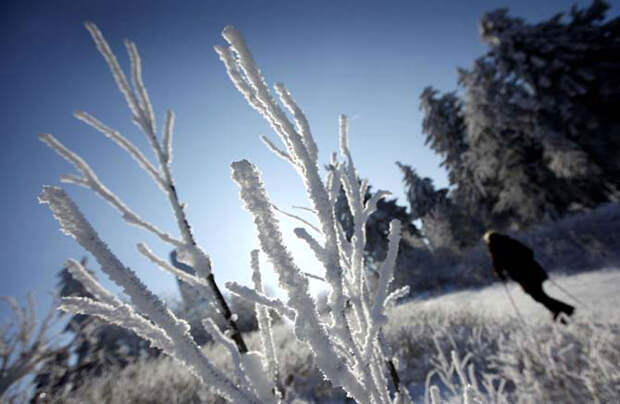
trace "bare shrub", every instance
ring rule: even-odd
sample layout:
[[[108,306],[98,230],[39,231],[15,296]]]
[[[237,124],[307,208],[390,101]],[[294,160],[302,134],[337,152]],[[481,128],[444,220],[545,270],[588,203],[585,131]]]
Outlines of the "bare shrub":
[[[16,391],[17,385],[25,376],[33,374],[43,362],[65,349],[65,347],[54,346],[50,340],[49,332],[53,324],[53,316],[55,312],[54,307],[39,324],[36,313],[34,297],[29,293],[26,306],[22,306],[12,297],[5,296],[1,298],[10,307],[11,317],[0,328],[0,401],[11,401],[19,399],[21,393]]]

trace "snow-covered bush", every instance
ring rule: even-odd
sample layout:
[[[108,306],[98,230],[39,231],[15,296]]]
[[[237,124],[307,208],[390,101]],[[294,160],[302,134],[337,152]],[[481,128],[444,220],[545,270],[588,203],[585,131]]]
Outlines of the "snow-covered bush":
[[[575,403],[592,402],[608,403],[616,402],[620,396],[620,328],[616,322],[600,321],[592,316],[567,327],[552,325],[543,326],[535,330],[521,329],[514,333],[508,334],[500,342],[499,353],[496,362],[502,368],[504,375],[514,383],[515,389],[514,395],[523,401]]]
[[[385,312],[397,298],[407,293],[407,287],[389,293],[400,237],[400,222],[391,221],[387,257],[378,267],[378,278],[372,293],[364,266],[365,224],[386,192],[377,192],[364,203],[368,181],[360,182],[348,146],[348,128],[346,116],[340,117],[340,152],[344,161],[338,161],[334,153],[325,181],[319,174],[318,150],[305,117],[286,88],[278,82],[274,87],[280,102],[293,117],[294,124],[273,97],[239,32],[229,25],[222,33],[229,45],[215,47],[231,80],[252,107],[267,119],[285,146],[282,150],[267,138],[262,138],[268,148],[292,165],[300,175],[319,223],[319,238],[315,238],[304,228],[297,228],[294,234],[307,243],[325,269],[324,277],[330,288],[328,303],[331,314],[324,319],[318,315],[315,299],[309,293],[307,276],[301,272],[284,243],[275,214],[276,210],[263,186],[258,168],[245,159],[232,163],[233,178],[241,188],[241,199],[254,218],[262,251],[272,263],[287,297],[286,301],[267,297],[263,291],[257,250],[251,253],[253,288],[229,282],[228,290],[255,303],[262,344],[259,351],[249,351],[214,279],[210,258],[195,240],[176,189],[171,172],[174,114],[167,112],[161,136],[157,135],[155,115],[141,76],[141,61],[135,45],[126,41],[131,63],[131,85],[96,25],[88,23],[87,27],[113,74],[115,80],[129,107],[133,121],[144,133],[157,159],[155,165],[127,138],[86,112],[77,112],[76,117],[111,139],[133,157],[167,196],[178,226],[179,237],[168,233],[138,215],[107,187],[84,160],[50,134],[41,135],[41,140],[74,166],[79,174],[62,176],[61,181],[89,188],[117,209],[127,223],[147,230],[175,248],[178,261],[194,268],[195,275],[179,270],[154,254],[147,245],[140,243],[137,248],[147,259],[194,287],[221,310],[231,328],[231,335],[226,334],[209,318],[202,323],[216,342],[224,346],[232,360],[233,374],[227,374],[206,355],[191,338],[188,323],[174,315],[107,246],[68,195],[60,187],[44,186],[39,198],[42,203],[48,204],[63,231],[93,255],[105,273],[121,287],[131,302],[125,303],[105,289],[76,260],[69,261],[69,269],[94,298],[67,297],[62,300],[62,310],[96,316],[135,332],[184,365],[216,393],[234,402],[278,402],[285,391],[278,369],[279,354],[273,339],[269,308],[294,323],[294,335],[306,346],[323,376],[358,402],[381,403],[409,401],[406,389],[401,389],[388,346],[384,342],[382,329],[388,319]],[[341,185],[345,190],[354,224],[352,239],[348,241],[340,224],[335,218],[335,205]],[[389,379],[394,383],[394,392],[389,389]]]

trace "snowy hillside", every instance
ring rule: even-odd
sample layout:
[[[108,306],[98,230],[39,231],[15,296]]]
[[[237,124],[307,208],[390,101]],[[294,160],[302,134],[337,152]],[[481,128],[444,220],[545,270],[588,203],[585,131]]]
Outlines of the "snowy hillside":
[[[550,273],[550,279],[588,305],[584,307],[573,300],[551,282],[545,282],[544,289],[550,296],[567,302],[576,306],[577,310],[575,316],[576,321],[585,320],[591,316],[601,320],[606,319],[613,320],[620,324],[620,313],[618,309],[620,305],[620,269],[609,269],[569,276]],[[466,310],[474,314],[492,318],[515,317],[515,311],[502,284],[498,283],[481,290],[471,290],[452,293],[424,300],[415,300],[411,303],[399,306],[394,310],[406,312],[421,310],[428,311],[439,309],[446,311],[455,310]],[[521,315],[525,316],[528,323],[548,321],[549,313],[539,304],[525,294],[517,283],[511,282],[507,285],[510,294],[517,305]]]
[[[553,276],[554,280],[587,304],[588,308],[578,304],[574,323],[567,327],[552,324],[545,309],[531,300],[514,284],[509,284],[509,290],[526,320],[527,327],[516,319],[514,310],[503,287],[499,284],[481,290],[458,292],[423,300],[415,300],[395,308],[384,335],[393,348],[401,381],[408,386],[416,402],[424,402],[427,378],[432,371],[438,372],[430,378],[428,385],[437,385],[444,399],[450,402],[460,402],[462,385],[457,374],[450,366],[452,349],[460,360],[470,353],[470,358],[463,367],[463,375],[469,383],[477,381],[483,402],[549,402],[578,403],[599,401],[603,403],[616,402],[620,396],[620,314],[616,309],[620,303],[620,272],[617,268],[568,276]],[[211,392],[202,390],[198,381],[169,358],[131,366],[94,381],[71,398],[63,397],[62,402],[106,401],[141,402],[212,402],[216,399]],[[281,324],[275,328],[275,343],[279,347],[280,374],[287,391],[287,400],[299,402],[342,402],[345,398],[342,390],[332,389],[313,365],[309,349],[295,340],[289,325]],[[208,346],[205,351],[213,361],[230,373],[234,371],[227,353],[218,346]],[[545,288],[551,296],[571,301],[556,288],[547,284]],[[247,337],[251,349],[260,345],[258,333]],[[499,388],[503,383],[503,392],[488,393],[488,387]]]

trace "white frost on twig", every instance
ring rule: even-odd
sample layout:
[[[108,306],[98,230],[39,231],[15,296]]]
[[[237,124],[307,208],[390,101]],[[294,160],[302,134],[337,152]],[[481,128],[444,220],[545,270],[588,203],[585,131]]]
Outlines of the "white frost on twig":
[[[120,305],[121,301],[109,292],[85,269],[81,263],[70,258],[66,263],[67,269],[74,279],[78,281],[85,288],[87,292],[94,296],[98,300],[109,305],[114,307]]]
[[[265,136],[261,136],[261,138],[260,138],[270,151],[279,157],[288,162],[294,165],[295,164],[288,153],[282,150],[275,145],[270,139]]]
[[[151,292],[139,279],[133,271],[123,265],[99,237],[90,224],[84,217],[75,204],[62,189],[45,185],[39,197],[39,202],[48,204],[54,216],[59,223],[62,232],[74,238],[79,244],[93,255],[103,270],[130,298],[133,305],[141,314],[146,316],[165,332],[174,344],[173,357],[184,363],[207,384],[212,386],[222,394],[234,401],[245,402],[259,402],[251,393],[241,386],[237,386],[208,360],[201,350],[195,343],[189,333],[189,325],[184,321],[177,318],[156,295]]]
[[[137,246],[138,251],[152,262],[159,266],[162,269],[169,272],[181,280],[201,290],[208,287],[207,281],[200,277],[192,275],[175,267],[153,253],[145,243],[139,243]]]
[[[269,297],[255,289],[251,289],[236,282],[232,281],[225,283],[226,288],[234,294],[250,302],[260,306],[264,306],[273,309],[280,315],[294,322],[296,312],[279,299]]]
[[[216,50],[232,82],[252,107],[264,117],[282,141],[286,150],[282,150],[263,137],[264,141],[275,154],[291,163],[302,179],[312,206],[309,210],[315,214],[320,224],[317,229],[322,237],[320,242],[303,229],[295,229],[296,235],[307,243],[325,269],[325,280],[330,286],[328,304],[331,309],[331,325],[317,319],[315,303],[308,295],[308,279],[304,272],[300,271],[283,242],[272,204],[261,182],[258,170],[246,160],[233,163],[233,178],[241,187],[241,198],[254,218],[262,251],[269,257],[277,273],[281,285],[288,293],[287,304],[296,311],[295,332],[297,337],[311,346],[319,368],[334,385],[340,385],[359,402],[390,403],[385,370],[386,358],[379,339],[381,327],[385,322],[385,310],[397,297],[402,296],[403,289],[388,295],[388,288],[393,272],[400,230],[397,222],[393,222],[388,257],[381,267],[379,283],[381,290],[371,297],[364,260],[366,240],[365,227],[369,217],[376,209],[377,202],[389,193],[380,190],[364,203],[369,186],[366,180],[359,181],[348,145],[348,120],[343,114],[340,119],[340,151],[346,162],[338,162],[334,153],[331,158],[325,186],[318,173],[318,153],[306,117],[284,85],[276,83],[274,88],[282,104],[293,115],[295,126],[271,94],[264,79],[239,31],[229,26],[224,29],[223,36],[230,47],[218,46]],[[337,217],[336,205],[343,187],[353,218],[353,236],[349,241]],[[256,294],[243,290],[251,301],[258,301]],[[406,401],[403,395],[393,396],[399,402]]]
[[[305,224],[311,228],[318,233],[321,233],[321,230],[311,223],[304,219],[299,216],[290,213],[283,210],[279,208],[274,204],[272,206],[276,211],[285,215],[291,218],[299,221]]]
[[[273,213],[271,203],[260,179],[258,171],[253,165],[246,160],[232,163],[233,178],[241,188],[240,195],[246,207],[253,216],[258,232],[258,236],[262,249],[271,261],[278,275],[280,285],[288,292],[288,303],[297,313],[295,320],[295,334],[299,339],[308,343],[314,352],[317,365],[333,384],[341,386],[358,401],[363,402],[367,400],[368,392],[366,386],[362,385],[352,370],[345,365],[345,360],[336,349],[325,327],[319,319],[317,314],[315,301],[310,297],[308,290],[308,281],[296,265],[290,253],[284,245],[278,222]]]
[[[77,119],[84,122],[115,142],[132,157],[138,162],[139,166],[149,173],[156,183],[163,190],[165,186],[164,181],[158,171],[136,146],[127,139],[119,132],[107,126],[91,115],[83,111],[77,111],[73,114]]]
[[[400,240],[401,224],[397,219],[390,222],[390,229],[388,237],[388,250],[386,259],[381,264],[379,268],[379,279],[373,304],[370,311],[370,318],[368,322],[371,326],[367,333],[364,345],[364,355],[367,359],[371,355],[373,343],[381,327],[387,323],[387,317],[385,314],[386,299],[388,294],[388,287],[392,280],[395,267],[398,248]]]
[[[227,336],[222,332],[212,318],[208,317],[202,320],[202,324],[207,332],[212,336],[215,342],[223,345],[226,350],[230,353],[235,370],[235,375],[239,384],[243,384],[248,382],[241,367],[241,355],[237,349],[235,343]]]
[[[272,321],[268,306],[255,302],[255,311],[257,320],[267,368],[275,387],[279,385],[279,368],[277,355],[273,336]],[[264,294],[259,261],[259,250],[251,250],[251,260],[250,264],[252,271],[252,279],[256,293],[260,294]],[[290,318],[292,321],[294,318],[294,312]]]
[[[144,220],[126,205],[111,191],[100,181],[98,177],[88,164],[78,155],[66,147],[51,134],[40,134],[39,139],[46,144],[60,156],[70,163],[81,173],[83,177],[62,177],[66,181],[81,185],[90,189],[118,210],[127,223],[140,227],[154,234],[164,241],[176,246],[182,245],[183,243],[169,234],[159,230],[156,226],[149,222]]]
[[[300,239],[306,242],[315,255],[316,258],[324,265],[328,265],[325,248],[313,237],[303,228],[295,228],[294,231],[295,235]]]
[[[163,147],[163,153],[164,159],[167,165],[170,166],[173,158],[172,147],[173,131],[175,119],[175,115],[172,111],[168,110],[166,113],[166,117],[164,127],[164,132],[162,141]]]
[[[77,314],[89,315],[98,317],[108,322],[128,329],[150,342],[153,346],[161,349],[168,354],[174,355],[174,345],[170,339],[162,329],[158,327],[142,316],[138,314],[128,305],[118,301],[113,304],[109,304],[84,297],[63,297],[61,303],[60,310]]]

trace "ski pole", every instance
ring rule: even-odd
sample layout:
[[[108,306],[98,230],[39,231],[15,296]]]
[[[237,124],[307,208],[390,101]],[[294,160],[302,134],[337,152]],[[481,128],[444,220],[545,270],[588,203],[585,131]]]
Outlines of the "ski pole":
[[[523,324],[525,327],[525,321],[518,308],[509,291],[505,281],[502,282],[505,291],[517,315],[517,316]]]
[[[580,299],[578,298],[563,287],[550,278],[547,279],[553,284],[553,285],[559,289],[573,300],[586,308],[590,307],[584,302]]]

